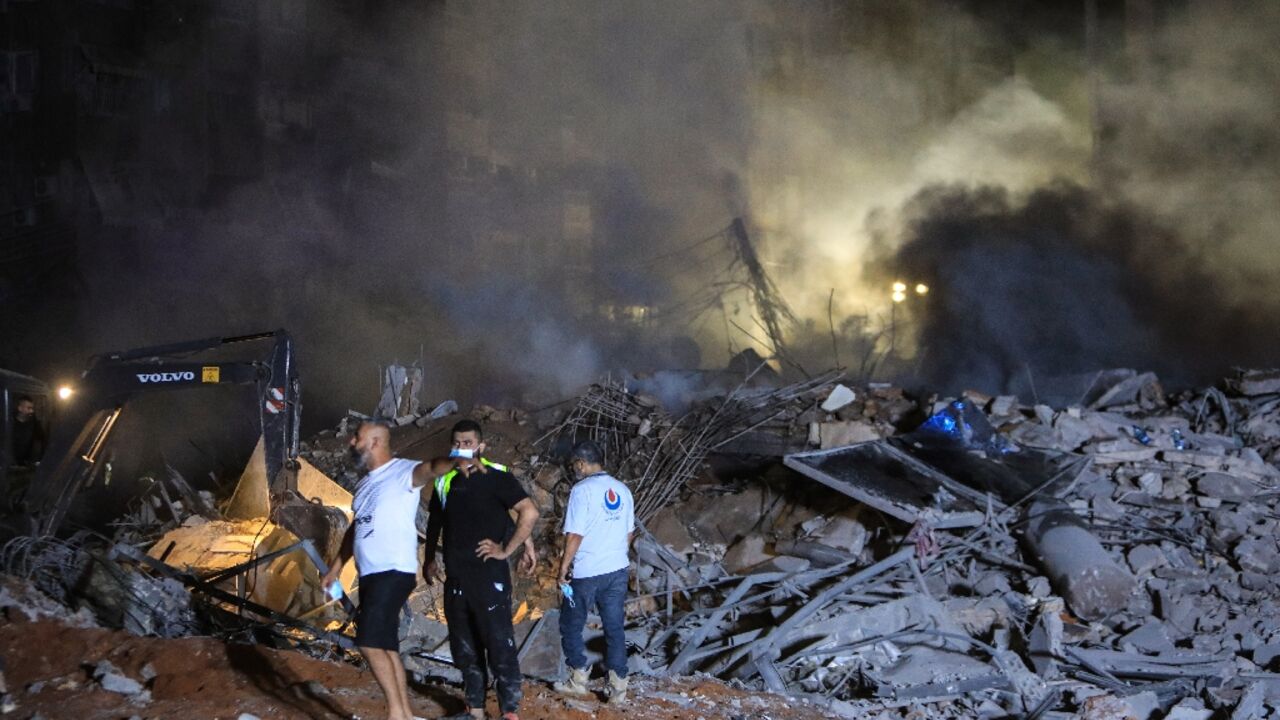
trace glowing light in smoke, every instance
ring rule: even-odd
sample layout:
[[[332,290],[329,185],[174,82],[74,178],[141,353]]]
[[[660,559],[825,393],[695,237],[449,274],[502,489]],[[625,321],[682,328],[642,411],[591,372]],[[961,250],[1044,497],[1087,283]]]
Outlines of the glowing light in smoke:
[[[905,301],[906,296],[905,292],[896,290],[891,295],[893,302],[898,303]]]
[[[70,398],[75,391],[69,386],[62,386],[58,388],[57,395],[62,400],[66,400]]]
[[[929,292],[929,288],[925,283],[920,283],[915,286],[915,292],[919,295],[924,295]]]
[[[893,293],[901,293],[906,292],[907,286],[904,282],[898,281],[893,283],[892,287]]]

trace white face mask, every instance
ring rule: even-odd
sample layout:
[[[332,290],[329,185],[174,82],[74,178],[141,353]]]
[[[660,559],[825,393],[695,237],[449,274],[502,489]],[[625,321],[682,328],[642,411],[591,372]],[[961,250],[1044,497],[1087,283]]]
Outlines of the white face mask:
[[[474,459],[475,455],[475,449],[469,448],[453,448],[450,452],[450,457],[457,458]]]

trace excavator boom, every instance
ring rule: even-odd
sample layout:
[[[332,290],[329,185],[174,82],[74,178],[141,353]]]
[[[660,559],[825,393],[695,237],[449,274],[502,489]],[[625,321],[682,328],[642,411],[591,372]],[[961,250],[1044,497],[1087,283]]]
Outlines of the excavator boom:
[[[273,494],[296,488],[287,487],[295,478],[293,473],[281,471],[294,466],[299,448],[300,386],[293,356],[292,338],[283,330],[252,335],[212,338],[101,354],[93,357],[72,400],[64,407],[30,497],[31,531],[39,536],[57,533],[74,498],[98,470],[99,462],[117,421],[131,399],[139,395],[189,388],[234,385],[254,386],[264,444],[267,473]],[[219,357],[244,347],[243,359],[198,361],[199,354],[218,351]]]

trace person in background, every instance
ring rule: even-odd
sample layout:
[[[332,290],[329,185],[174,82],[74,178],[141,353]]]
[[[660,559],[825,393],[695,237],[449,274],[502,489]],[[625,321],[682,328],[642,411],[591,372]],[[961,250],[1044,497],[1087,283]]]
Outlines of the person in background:
[[[18,397],[15,406],[14,424],[12,430],[12,451],[13,463],[18,466],[34,465],[42,459],[47,441],[43,429],[35,415],[35,404],[33,398],[25,395]]]

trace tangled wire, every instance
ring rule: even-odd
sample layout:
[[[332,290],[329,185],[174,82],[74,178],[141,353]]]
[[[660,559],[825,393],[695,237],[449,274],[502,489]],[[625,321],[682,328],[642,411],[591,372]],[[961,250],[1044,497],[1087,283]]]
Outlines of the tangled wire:
[[[47,536],[20,536],[12,539],[0,547],[0,570],[7,574],[28,580],[44,593],[62,603],[67,601],[69,592],[74,588],[88,559],[82,548],[89,533],[83,531],[64,539]]]

